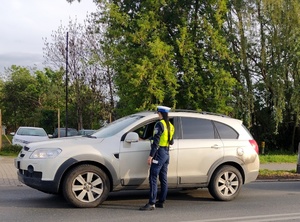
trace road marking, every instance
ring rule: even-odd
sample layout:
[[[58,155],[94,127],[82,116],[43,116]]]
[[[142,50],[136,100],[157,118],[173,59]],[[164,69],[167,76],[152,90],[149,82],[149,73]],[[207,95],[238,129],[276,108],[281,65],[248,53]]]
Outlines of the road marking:
[[[208,219],[198,220],[184,221],[181,222],[216,222],[220,221],[224,222],[228,221],[233,222],[237,221],[238,222],[242,221],[245,222],[258,222],[277,221],[286,221],[291,220],[300,219],[300,213],[291,213],[287,214],[280,214],[262,215],[253,216],[237,217],[224,218]]]

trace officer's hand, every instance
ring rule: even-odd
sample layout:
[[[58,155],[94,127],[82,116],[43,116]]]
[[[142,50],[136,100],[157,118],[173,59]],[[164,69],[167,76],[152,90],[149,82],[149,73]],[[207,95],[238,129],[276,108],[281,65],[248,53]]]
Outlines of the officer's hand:
[[[151,165],[152,161],[152,157],[150,155],[147,160],[148,165]]]

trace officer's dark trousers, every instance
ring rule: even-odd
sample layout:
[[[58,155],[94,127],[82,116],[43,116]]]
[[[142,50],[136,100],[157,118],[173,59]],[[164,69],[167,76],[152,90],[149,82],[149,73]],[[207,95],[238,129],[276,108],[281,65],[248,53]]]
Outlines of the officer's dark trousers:
[[[169,160],[169,153],[168,149],[164,148],[159,148],[154,158],[154,160],[158,160],[158,163],[154,163],[152,162],[150,169],[149,181],[150,185],[150,191],[149,204],[155,204],[157,196],[157,178],[159,175],[159,179],[161,188],[161,192],[159,198],[159,202],[163,203],[166,199],[168,190],[167,175]]]

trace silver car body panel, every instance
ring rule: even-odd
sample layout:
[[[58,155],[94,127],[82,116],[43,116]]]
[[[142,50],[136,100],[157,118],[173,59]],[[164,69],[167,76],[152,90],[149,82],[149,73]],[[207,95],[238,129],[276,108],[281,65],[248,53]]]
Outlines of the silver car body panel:
[[[135,115],[143,116],[113,135],[105,138],[92,138],[79,136],[66,138],[53,139],[49,141],[28,144],[27,149],[23,149],[16,159],[16,166],[19,170],[19,176],[25,177],[25,172],[32,166],[34,171],[42,173],[41,181],[56,181],[59,187],[64,174],[74,165],[84,163],[90,163],[103,168],[111,180],[112,190],[144,188],[148,188],[149,167],[147,164],[147,159],[150,149],[150,143],[147,139],[138,141],[134,141],[135,136],[130,135],[130,140],[126,141],[126,135],[146,123],[153,123],[158,120],[157,114],[150,112],[143,112]],[[214,171],[223,164],[235,165],[239,167],[244,178],[244,183],[248,183],[255,180],[258,175],[259,167],[259,160],[258,155],[248,142],[254,138],[243,128],[242,121],[236,119],[225,117],[206,114],[183,112],[170,112],[169,117],[175,121],[174,124],[177,131],[174,138],[174,143],[170,148],[170,161],[168,173],[168,183],[170,188],[187,187],[203,187],[207,186]],[[207,119],[213,121],[221,122],[228,125],[240,134],[238,139],[182,139],[178,119],[183,117]],[[53,159],[33,159],[29,156],[37,149],[42,149],[59,147],[62,151],[58,156]],[[97,137],[97,131],[93,136]],[[67,169],[61,169],[63,165]],[[74,161],[69,162],[71,157]],[[60,172],[60,176],[56,175]]]

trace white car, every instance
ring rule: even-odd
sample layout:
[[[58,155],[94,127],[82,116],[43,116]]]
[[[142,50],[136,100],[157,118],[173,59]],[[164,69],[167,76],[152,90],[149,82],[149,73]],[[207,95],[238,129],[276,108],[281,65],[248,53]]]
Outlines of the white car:
[[[19,127],[17,131],[9,134],[13,135],[12,144],[15,145],[19,145],[23,147],[28,144],[32,142],[43,141],[48,140],[49,138],[46,132],[43,128],[37,127],[25,127],[21,126],[23,127]]]
[[[104,201],[110,192],[125,189],[149,189],[149,183],[148,179],[149,167],[146,162],[149,155],[150,145],[148,138],[152,136],[155,122],[158,121],[158,115],[153,112],[142,112],[124,117],[109,124],[93,134],[85,137],[73,137],[63,138],[29,144],[22,149],[15,161],[15,165],[18,170],[18,177],[21,182],[31,187],[47,193],[58,194],[62,193],[67,201],[77,207],[96,207]],[[226,201],[232,200],[238,195],[243,184],[256,180],[259,172],[259,150],[256,142],[240,120],[220,115],[186,111],[174,111],[169,113],[170,120],[175,128],[174,143],[170,148],[170,162],[168,172],[168,188],[198,188],[207,187],[210,193],[215,199]]]

